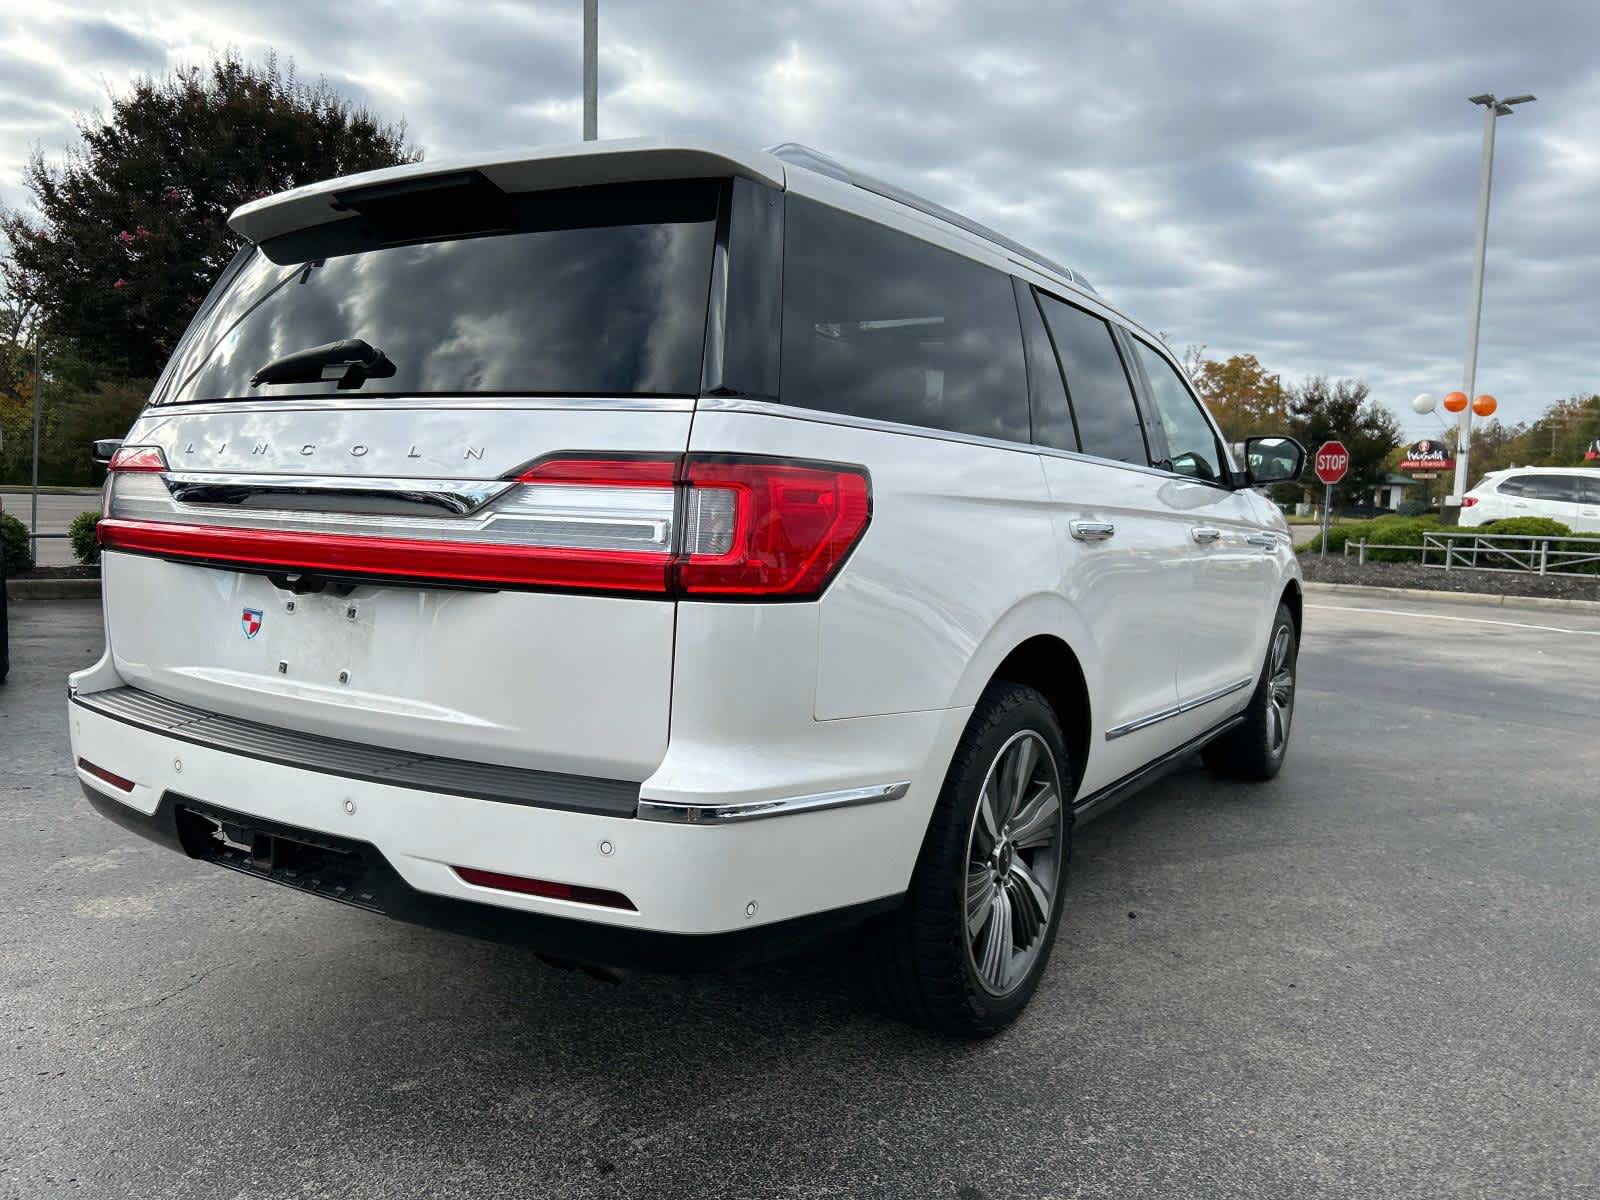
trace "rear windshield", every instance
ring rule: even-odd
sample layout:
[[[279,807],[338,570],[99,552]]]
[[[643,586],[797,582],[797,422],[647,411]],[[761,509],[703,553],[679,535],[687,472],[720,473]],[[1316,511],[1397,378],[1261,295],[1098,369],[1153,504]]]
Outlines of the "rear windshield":
[[[203,309],[164,376],[162,403],[331,394],[364,396],[481,393],[581,395],[696,395],[699,387],[720,182],[699,180],[610,186],[496,197],[492,231],[442,239],[425,225],[396,226],[392,215],[364,215],[265,242],[240,265],[214,303]],[[341,390],[336,379],[251,386],[251,375],[282,356],[347,339],[363,339],[395,365],[393,374]],[[452,229],[474,227],[452,211]],[[438,208],[407,209],[437,220]]]

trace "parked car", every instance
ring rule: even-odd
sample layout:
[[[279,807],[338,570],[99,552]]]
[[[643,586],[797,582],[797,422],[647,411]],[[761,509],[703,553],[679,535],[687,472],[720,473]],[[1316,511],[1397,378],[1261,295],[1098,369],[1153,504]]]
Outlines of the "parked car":
[[[1600,468],[1520,467],[1487,473],[1477,485],[1464,495],[1459,524],[1471,527],[1510,517],[1547,517],[1563,523],[1575,532],[1600,532]]]
[[[1198,750],[1218,773],[1260,781],[1279,771],[1291,732],[1302,591],[1285,520],[1255,487],[1297,477],[1305,452],[1289,438],[1253,438],[1241,471],[1162,340],[1115,310],[1078,275],[981,226],[797,146],[762,152],[638,140],[556,149],[468,166],[412,165],[298,189],[241,207],[229,225],[248,242],[204,303],[110,467],[102,537],[107,655],[70,680],[71,749],[88,799],[105,815],[197,858],[398,918],[522,944],[578,963],[685,969],[767,956],[841,928],[865,924],[881,995],[904,1016],[956,1034],[992,1033],[1016,1016],[1039,982],[1061,915],[1073,827]]]

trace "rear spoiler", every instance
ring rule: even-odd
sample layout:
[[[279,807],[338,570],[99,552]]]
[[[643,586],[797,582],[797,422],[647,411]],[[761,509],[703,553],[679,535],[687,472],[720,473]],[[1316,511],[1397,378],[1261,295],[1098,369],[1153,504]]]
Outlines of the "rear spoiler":
[[[434,176],[458,176],[475,171],[506,194],[622,182],[696,178],[744,177],[780,189],[785,186],[784,163],[771,154],[712,142],[677,143],[651,137],[553,146],[513,156],[410,164],[315,183],[248,203],[234,211],[228,223],[231,230],[253,243],[344,218],[350,211],[339,201],[339,194],[393,184],[418,183]]]

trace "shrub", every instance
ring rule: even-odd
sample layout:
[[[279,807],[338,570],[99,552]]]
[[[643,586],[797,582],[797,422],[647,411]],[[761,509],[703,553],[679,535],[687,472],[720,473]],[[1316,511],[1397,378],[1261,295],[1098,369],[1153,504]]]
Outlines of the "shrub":
[[[1328,550],[1330,554],[1343,554],[1345,545],[1359,540],[1408,546],[1422,546],[1422,531],[1439,527],[1439,518],[1435,513],[1416,517],[1386,516],[1366,521],[1336,525],[1329,529]],[[1376,561],[1419,561],[1419,554],[1402,551],[1368,552],[1367,558]],[[1321,547],[1321,531],[1297,548],[1300,553],[1315,553]]]
[[[1557,537],[1567,535],[1578,537],[1593,536],[1577,533],[1561,522],[1545,517],[1516,517],[1489,522],[1480,528],[1480,532],[1492,534]],[[1552,569],[1585,574],[1600,574],[1600,562],[1573,563],[1558,561],[1551,564]],[[1584,555],[1594,554],[1597,548],[1593,544],[1582,542],[1552,542],[1548,545],[1551,551],[1565,550]]]
[[[34,559],[26,525],[10,513],[0,513],[0,545],[3,549],[5,571],[8,576],[21,573],[34,567]]]
[[[1425,515],[1429,511],[1427,503],[1421,500],[1403,500],[1397,510],[1400,516],[1407,517],[1413,517]]]
[[[1518,517],[1502,519],[1487,523],[1480,528],[1483,533],[1530,536],[1560,536],[1573,534],[1572,530],[1565,524],[1548,517]]]
[[[96,533],[96,528],[101,515],[96,509],[80,513],[70,524],[68,534],[73,551],[79,562],[88,565],[98,565],[100,558],[100,549]]]

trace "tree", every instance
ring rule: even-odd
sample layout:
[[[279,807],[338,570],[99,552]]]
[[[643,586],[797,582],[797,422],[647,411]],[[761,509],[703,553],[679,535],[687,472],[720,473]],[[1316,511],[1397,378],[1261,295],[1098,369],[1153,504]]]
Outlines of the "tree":
[[[1194,384],[1231,443],[1253,436],[1282,433],[1289,425],[1287,399],[1278,376],[1269,374],[1253,354],[1237,354],[1224,361],[1203,359],[1203,348],[1191,348],[1196,364],[1189,369]],[[1185,353],[1186,364],[1192,355]]]
[[[13,210],[0,220],[10,253],[0,272],[13,304],[37,306],[53,343],[67,343],[81,360],[101,364],[103,375],[149,380],[156,375],[209,287],[241,243],[225,226],[230,211],[249,200],[321,179],[416,160],[421,156],[407,144],[404,125],[389,125],[338,95],[324,82],[308,86],[272,57],[253,65],[229,52],[206,67],[187,67],[161,78],[139,77],[126,94],[112,96],[110,117],[82,116],[77,124],[82,144],[55,166],[36,153],[23,174],[39,217]]]
[[[1290,389],[1288,419],[1290,432],[1312,453],[1323,441],[1337,437],[1349,450],[1351,458],[1348,474],[1337,490],[1350,497],[1370,490],[1383,480],[1388,455],[1402,442],[1398,421],[1386,408],[1371,399],[1367,384],[1347,379],[1332,381],[1317,375]]]

